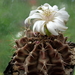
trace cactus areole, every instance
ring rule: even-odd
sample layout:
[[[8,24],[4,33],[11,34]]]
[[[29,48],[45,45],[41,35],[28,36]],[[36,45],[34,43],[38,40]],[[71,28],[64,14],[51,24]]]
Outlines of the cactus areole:
[[[32,29],[33,30],[27,30],[25,31],[25,35],[21,38],[15,41],[16,45],[14,47],[16,50],[10,62],[9,63],[9,64],[4,72],[5,75],[71,75],[72,70],[73,72],[73,67],[75,64],[75,57],[74,59],[75,53],[75,44],[70,42],[67,42],[67,37],[64,37],[62,33],[62,31],[65,31],[68,27],[65,26],[65,25],[68,20],[69,16],[67,12],[66,13],[65,8],[63,8],[59,10],[57,6],[55,4],[53,7],[51,6],[47,3],[44,3],[46,4],[40,6],[35,10],[31,11],[28,18],[26,18],[25,23],[26,24],[30,24],[28,25],[33,26]]]

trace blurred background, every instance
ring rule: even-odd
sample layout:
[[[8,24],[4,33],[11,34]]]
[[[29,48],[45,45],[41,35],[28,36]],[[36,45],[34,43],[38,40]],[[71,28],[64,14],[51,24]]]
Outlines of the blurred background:
[[[63,35],[68,37],[68,41],[70,41],[75,42],[75,0],[0,0],[0,75],[2,75],[2,73],[5,69],[8,64],[9,60],[10,61],[13,54],[15,50],[13,47],[15,43],[14,41],[19,38],[19,33],[24,30],[24,21],[26,17],[28,17],[30,11],[34,9],[40,5],[43,5],[44,3],[48,3],[52,6],[54,5],[58,5],[59,7],[59,9],[63,7],[66,7],[66,11],[68,12],[70,16],[69,20],[67,24],[67,27],[69,27],[68,30],[64,33],[65,34]]]

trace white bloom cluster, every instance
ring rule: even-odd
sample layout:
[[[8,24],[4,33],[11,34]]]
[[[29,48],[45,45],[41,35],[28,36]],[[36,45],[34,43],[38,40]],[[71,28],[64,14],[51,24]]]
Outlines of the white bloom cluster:
[[[59,10],[58,7],[59,6],[54,5],[53,7],[51,6],[47,3],[46,3],[43,5],[39,6],[36,10],[32,10],[29,15],[29,17],[25,19],[25,24],[29,23],[29,24],[33,25],[33,32],[39,32],[44,35],[48,34],[47,33],[47,31],[52,34],[54,35],[58,35],[59,33],[60,32],[65,31],[68,27],[65,26],[66,22],[68,21],[69,15],[65,10],[65,8],[63,8]]]

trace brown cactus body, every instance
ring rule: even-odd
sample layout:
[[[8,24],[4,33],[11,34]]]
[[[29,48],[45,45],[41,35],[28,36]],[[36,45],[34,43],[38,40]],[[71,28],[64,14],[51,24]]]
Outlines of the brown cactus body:
[[[16,41],[17,47],[16,54],[13,58],[13,59],[15,62],[15,64],[13,64],[17,67],[17,71],[23,70],[24,71],[22,75],[36,75],[34,74],[39,75],[66,75],[65,68],[66,70],[65,65],[70,63],[71,60],[70,55],[71,57],[71,52],[69,51],[69,47],[66,42],[66,37],[65,39],[61,33],[59,36],[53,36],[53,35],[49,37],[47,36],[40,35],[38,32],[35,37],[35,35],[28,37],[24,37]]]
[[[70,65],[72,58],[71,60],[72,51],[70,51],[71,47],[69,45],[66,41],[66,37],[65,39],[62,34],[61,34],[57,36],[52,35],[50,36],[44,36],[38,33],[36,33],[36,37],[33,33],[32,36],[30,36],[24,37],[16,41],[16,47],[15,45],[16,50],[15,54],[12,59],[14,65],[13,66],[13,70],[14,70],[12,74],[13,75],[70,75],[68,74],[67,74],[66,70],[66,66],[69,65]]]

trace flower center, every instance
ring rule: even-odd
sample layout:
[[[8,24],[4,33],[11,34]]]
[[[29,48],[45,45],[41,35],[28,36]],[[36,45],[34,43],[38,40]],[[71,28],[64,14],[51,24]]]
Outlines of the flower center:
[[[44,15],[47,17],[51,15],[51,12],[48,10],[44,10]]]
[[[46,10],[44,10],[43,15],[43,19],[47,22],[52,21],[54,17],[54,11]]]

